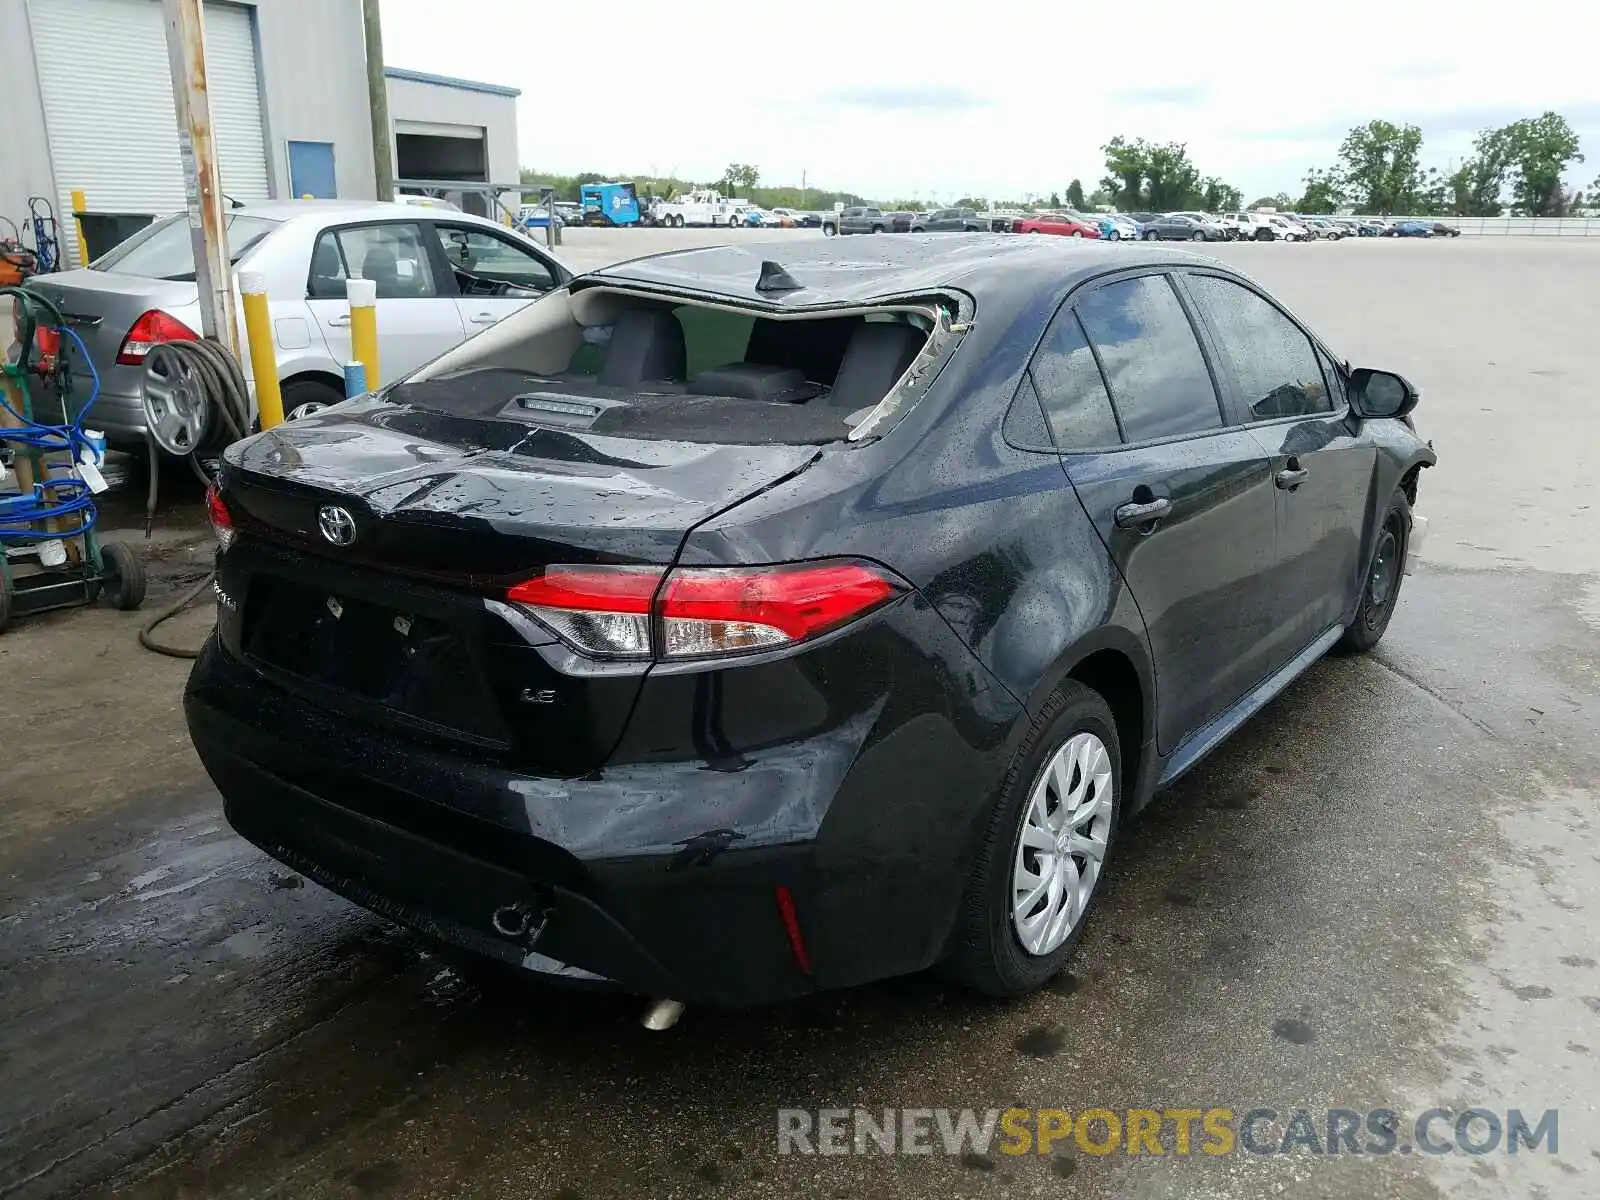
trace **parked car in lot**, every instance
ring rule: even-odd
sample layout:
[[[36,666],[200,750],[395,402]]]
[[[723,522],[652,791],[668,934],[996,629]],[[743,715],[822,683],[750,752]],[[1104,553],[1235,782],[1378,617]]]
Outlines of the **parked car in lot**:
[[[1308,227],[1297,220],[1281,215],[1273,215],[1267,219],[1274,231],[1276,239],[1288,242],[1303,242],[1312,240],[1314,235]]]
[[[1041,213],[1015,219],[1012,228],[1013,232],[1025,234],[1044,234],[1097,239],[1101,236],[1099,224],[1077,214],[1053,213]]]
[[[1140,239],[1141,227],[1138,222],[1123,214],[1100,214],[1097,218],[1102,240],[1115,241],[1131,240],[1136,241]]]
[[[918,232],[981,232],[989,230],[989,220],[971,208],[948,208],[934,211],[922,219]]]
[[[1217,217],[1211,214],[1195,211],[1183,211],[1167,215],[1188,217],[1202,226],[1205,236],[1203,240],[1216,241],[1233,240],[1234,236],[1233,231]]]
[[[1167,214],[1156,218],[1142,225],[1141,237],[1147,241],[1165,240],[1204,241],[1216,241],[1224,239],[1220,227],[1203,223],[1190,216],[1175,214]]]
[[[1432,232],[1434,236],[1455,237],[1460,236],[1461,232],[1459,228],[1443,222],[1436,221],[1432,223]]]
[[[822,214],[811,211],[803,211],[794,213],[797,226],[804,228],[821,228],[823,223]]]
[[[800,217],[794,210],[783,207],[774,207],[768,214],[769,219],[767,223],[774,227],[787,228],[797,227],[800,223]]]
[[[387,378],[397,378],[567,281],[573,273],[545,248],[498,223],[457,211],[399,203],[298,200],[245,205],[224,214],[234,267],[264,272],[286,413],[343,400],[343,365],[353,359],[345,284],[355,274],[376,282],[380,361]],[[201,324],[192,245],[185,213],[158,220],[86,268],[34,278],[29,284],[63,309],[79,328],[103,384],[92,416],[113,447],[143,447],[145,420],[142,398],[147,350],[156,342],[198,339]],[[247,352],[244,373],[254,379]]]
[[[392,919],[542,977],[720,1006],[761,1003],[939,966],[981,991],[1008,997],[1039,987],[1061,970],[1098,902],[1104,867],[1133,815],[1336,645],[1367,651],[1385,634],[1410,557],[1419,472],[1436,458],[1410,425],[1417,392],[1397,374],[1347,369],[1319,338],[1248,278],[1196,255],[988,236],[944,240],[882,239],[863,250],[799,240],[782,248],[782,273],[806,286],[772,301],[772,272],[719,246],[654,256],[592,272],[384,391],[230,446],[208,508],[218,533],[217,622],[184,694],[188,729],[236,830],[296,871]],[[1336,715],[1302,736],[1338,744]]]
[[[1268,214],[1249,211],[1223,214],[1220,221],[1234,230],[1237,240],[1258,241],[1275,241],[1279,235],[1277,227],[1273,225]]]
[[[906,210],[898,210],[885,213],[890,223],[890,231],[902,233],[912,231],[914,223],[920,214]]]
[[[1413,237],[1430,238],[1434,236],[1433,222],[1414,220],[1404,220],[1388,226],[1383,230],[1382,236],[1393,237]]]
[[[836,213],[824,214],[822,225],[824,235],[873,234],[884,233],[890,228],[889,218],[877,207],[853,206]]]

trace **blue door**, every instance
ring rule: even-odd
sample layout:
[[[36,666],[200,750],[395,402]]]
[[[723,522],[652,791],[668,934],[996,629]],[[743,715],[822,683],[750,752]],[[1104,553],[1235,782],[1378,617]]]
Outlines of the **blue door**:
[[[287,144],[291,194],[293,198],[336,199],[337,193],[333,143],[290,140]]]

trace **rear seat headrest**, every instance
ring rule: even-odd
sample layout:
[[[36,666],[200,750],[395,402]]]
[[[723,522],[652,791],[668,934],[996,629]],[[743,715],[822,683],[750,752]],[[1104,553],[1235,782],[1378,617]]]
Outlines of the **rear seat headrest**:
[[[686,370],[686,350],[683,329],[676,316],[670,310],[658,308],[624,309],[615,322],[599,377],[601,385],[628,386],[648,381],[683,381]]]
[[[926,333],[907,323],[869,321],[861,324],[852,335],[828,401],[829,406],[849,411],[879,403],[910,365],[927,340]]]

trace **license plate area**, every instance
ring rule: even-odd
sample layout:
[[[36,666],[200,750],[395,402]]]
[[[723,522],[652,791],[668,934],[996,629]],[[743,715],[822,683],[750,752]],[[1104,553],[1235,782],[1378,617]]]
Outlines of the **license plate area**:
[[[457,730],[474,738],[503,742],[507,734],[478,665],[470,637],[459,627],[432,614],[393,607],[340,591],[316,587],[262,573],[251,580],[244,612],[242,643],[247,656],[268,667],[356,701],[445,730]]]

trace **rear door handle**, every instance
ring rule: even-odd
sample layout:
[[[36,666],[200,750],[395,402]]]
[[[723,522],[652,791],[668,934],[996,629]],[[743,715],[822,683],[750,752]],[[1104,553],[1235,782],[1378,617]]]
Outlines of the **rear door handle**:
[[[326,322],[327,326],[340,328],[347,327],[351,324],[351,320],[348,314],[328,318]]]
[[[1124,528],[1139,527],[1154,523],[1167,515],[1172,507],[1170,499],[1162,496],[1147,502],[1131,502],[1118,507],[1114,513],[1115,524],[1119,527]]]
[[[484,325],[493,324],[499,319],[496,314],[485,312],[473,315],[469,319],[470,323]]]
[[[1281,470],[1275,476],[1275,485],[1280,489],[1294,492],[1307,478],[1309,473],[1306,469],[1297,467]]]

